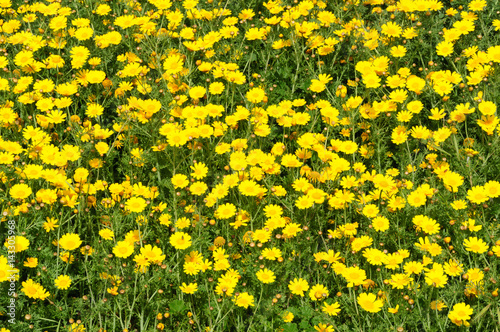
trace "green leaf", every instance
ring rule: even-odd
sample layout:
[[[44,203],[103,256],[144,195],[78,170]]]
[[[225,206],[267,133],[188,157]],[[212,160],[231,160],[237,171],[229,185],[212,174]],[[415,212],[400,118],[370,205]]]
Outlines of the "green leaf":
[[[314,312],[314,310],[310,307],[302,307],[301,309],[301,313],[300,315],[305,318],[309,319],[313,316]]]
[[[298,332],[297,324],[295,323],[288,323],[283,326],[283,332]]]
[[[303,319],[300,324],[299,327],[303,330],[310,328],[309,320],[307,319]]]
[[[185,310],[188,309],[182,300],[175,300],[171,302],[169,306],[172,313],[180,313]]]

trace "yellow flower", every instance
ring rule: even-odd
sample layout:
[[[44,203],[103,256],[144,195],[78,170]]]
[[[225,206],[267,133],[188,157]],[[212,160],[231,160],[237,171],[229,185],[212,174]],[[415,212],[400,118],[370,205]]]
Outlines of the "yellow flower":
[[[171,181],[174,186],[174,188],[185,188],[189,183],[189,181],[186,175],[182,174],[175,174],[171,179]]]
[[[473,310],[470,306],[470,305],[463,303],[458,303],[453,306],[453,307],[451,311],[449,312],[448,316],[452,322],[458,326],[468,326],[470,325],[467,321],[471,319],[471,316],[473,312]]]
[[[319,332],[333,332],[334,330],[334,329],[331,325],[327,325],[322,323],[320,323],[316,326],[314,326],[314,329]]]
[[[289,283],[288,287],[290,290],[292,294],[301,296],[302,297],[304,296],[304,292],[308,290],[309,289],[309,285],[307,281],[301,278],[297,279],[296,277],[294,280]]]
[[[236,207],[231,203],[225,203],[227,204],[220,205],[217,209],[215,213],[216,218],[221,219],[228,219],[232,217],[236,214]]]
[[[28,281],[22,282],[22,284],[23,288],[21,290],[24,294],[30,298],[43,300],[47,298],[50,294],[43,287],[43,286],[35,282],[31,279],[26,280]]]
[[[366,272],[358,267],[348,267],[341,273],[342,275],[347,281],[348,282],[347,287],[351,287],[360,285],[364,283],[367,278],[366,277]]]
[[[468,237],[470,238],[464,240],[464,246],[466,249],[468,251],[481,254],[482,253],[486,252],[488,250],[488,246],[482,239],[475,237]]]
[[[387,23],[382,25],[382,33],[390,37],[398,37],[401,35],[402,31],[401,27],[395,23],[393,22],[389,22]]]
[[[200,181],[196,181],[189,188],[192,195],[200,196],[201,195],[207,191],[208,187],[205,183]]]
[[[399,45],[391,48],[391,55],[398,58],[403,57],[406,55],[407,50],[404,46],[400,45]]]
[[[317,284],[313,286],[312,286],[310,290],[309,291],[309,296],[312,301],[320,301],[325,299],[329,296],[329,292],[327,288],[323,285],[321,284]]]
[[[394,314],[396,314],[397,313],[399,309],[399,305],[398,305],[394,308],[388,308],[388,312]]]
[[[368,88],[378,88],[380,85],[380,78],[374,73],[369,73],[371,74],[363,75],[363,82],[365,83],[365,87]]]
[[[265,91],[261,88],[253,88],[247,92],[246,95],[247,100],[254,104],[259,103],[263,101],[265,97]]]
[[[371,293],[361,293],[357,298],[358,304],[365,310],[372,313],[375,313],[380,311],[383,305],[383,303],[381,300],[377,300],[376,295]]]
[[[447,307],[444,303],[444,302],[440,300],[435,300],[437,301],[432,301],[430,305],[430,308],[433,310],[441,311],[442,309]]]
[[[189,234],[182,232],[175,232],[170,238],[169,242],[174,248],[178,250],[182,250],[187,248],[191,246],[191,237]]]
[[[60,289],[64,290],[69,288],[71,284],[71,280],[72,281],[70,277],[66,275],[59,275],[55,280],[55,284],[58,289]]]
[[[284,322],[288,323],[293,321],[294,315],[290,312],[288,311],[283,314],[283,318]]]
[[[318,80],[314,79],[312,81],[311,79],[311,84],[309,87],[309,89],[313,92],[314,92],[318,93],[323,91],[326,89],[326,85]]]
[[[97,84],[103,82],[106,77],[106,76],[105,72],[97,70],[92,70],[90,71],[89,71],[86,77],[88,82],[92,84]]]
[[[197,291],[198,287],[197,288],[197,283],[193,283],[185,284],[187,283],[182,283],[182,286],[179,287],[182,292],[186,294],[193,294]]]
[[[72,233],[67,233],[60,238],[58,242],[59,246],[64,249],[70,251],[75,249],[79,247],[82,243],[78,234]]]
[[[194,178],[198,180],[205,178],[208,172],[208,168],[205,164],[201,162],[197,162],[192,166],[190,166],[190,168],[193,172],[190,175]]]
[[[133,252],[134,251],[134,247],[133,243],[125,241],[119,241],[113,249],[113,253],[118,257],[122,258],[126,258],[130,256]]]
[[[434,263],[432,269],[429,269],[425,274],[425,282],[429,285],[434,287],[441,288],[445,286],[447,284],[448,278],[444,272],[444,270],[443,266],[437,263]]]
[[[140,249],[141,254],[150,262],[153,263],[159,263],[163,261],[165,259],[166,255],[164,255],[161,249],[155,246],[149,245],[151,244],[146,244],[145,246]]]
[[[114,236],[114,232],[110,229],[106,228],[99,230],[99,234],[103,239],[108,240],[113,240]]]
[[[30,242],[26,237],[22,236],[10,236],[6,238],[4,245],[8,250],[9,251],[15,251],[16,253],[24,251],[29,248]]]
[[[338,302],[332,303],[334,304],[328,304],[326,301],[323,306],[322,311],[330,316],[337,316],[340,311],[341,311],[340,306]]]
[[[234,300],[236,305],[242,307],[247,308],[250,306],[254,306],[254,297],[246,292],[242,292],[244,293],[240,293]]]
[[[205,87],[197,86],[192,88],[189,91],[189,96],[193,99],[199,99],[203,97],[206,93],[206,89]]]
[[[38,258],[28,257],[24,263],[22,264],[26,267],[34,268],[37,267],[38,263]]]
[[[272,283],[274,282],[276,278],[274,274],[271,270],[265,269],[260,269],[256,274],[257,277],[262,283],[267,284]]]
[[[17,184],[11,187],[10,191],[9,192],[12,198],[22,200],[28,197],[32,194],[32,191],[30,187],[26,184],[22,183],[23,184]]]
[[[451,42],[445,41],[441,41],[436,47],[436,54],[439,55],[440,55],[445,57],[453,53],[454,49],[453,50],[453,45]]]
[[[209,92],[214,95],[217,95],[222,94],[225,88],[224,84],[221,82],[213,82],[215,83],[211,83],[209,87]]]
[[[147,204],[145,200],[143,198],[139,197],[132,197],[126,202],[125,207],[128,211],[140,213],[141,212],[146,208]]]

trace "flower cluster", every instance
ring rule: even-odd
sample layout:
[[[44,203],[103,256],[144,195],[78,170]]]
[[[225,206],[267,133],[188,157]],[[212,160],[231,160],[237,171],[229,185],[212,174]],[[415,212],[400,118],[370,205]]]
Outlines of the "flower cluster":
[[[20,329],[46,330],[49,322],[71,331],[138,330],[353,330],[417,330],[478,324],[483,330],[493,330],[498,288],[500,168],[500,121],[497,113],[500,52],[500,21],[493,16],[500,6],[492,1],[353,0],[337,2],[318,0],[273,0],[248,3],[186,0],[20,2],[0,0],[0,189],[1,215],[0,285],[19,280],[17,302],[29,311]],[[9,300],[1,298],[0,307],[7,307]]]

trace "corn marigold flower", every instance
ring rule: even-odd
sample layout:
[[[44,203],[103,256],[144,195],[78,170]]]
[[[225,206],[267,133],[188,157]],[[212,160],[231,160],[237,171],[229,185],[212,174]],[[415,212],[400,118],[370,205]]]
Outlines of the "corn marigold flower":
[[[400,45],[392,47],[390,51],[392,56],[397,58],[404,57],[406,54],[407,50],[404,46]]]
[[[125,207],[127,211],[139,213],[143,211],[146,208],[147,204],[145,200],[143,198],[139,197],[132,197],[125,203]]]
[[[322,311],[330,316],[337,316],[340,311],[341,311],[339,303],[337,302],[330,304],[326,302],[324,302],[322,309]]]
[[[75,32],[74,37],[80,41],[82,41],[90,39],[94,34],[94,30],[90,27],[84,27],[77,29]]]
[[[193,99],[199,99],[203,97],[206,93],[206,89],[205,87],[197,86],[192,88],[189,91],[189,96]]]
[[[172,75],[177,74],[182,71],[184,63],[184,59],[182,58],[180,54],[174,54],[166,58],[163,64],[163,68],[165,69],[167,75]]]
[[[219,219],[228,219],[232,217],[236,214],[236,208],[234,204],[230,203],[225,203],[227,204],[220,205],[217,209],[215,213],[215,216]]]
[[[351,247],[353,251],[357,252],[364,248],[369,246],[373,243],[373,239],[371,237],[364,235],[363,236],[356,238],[351,242]]]
[[[348,267],[342,272],[342,276],[348,281],[347,287],[351,287],[358,286],[363,284],[367,278],[366,277],[366,272],[358,267]]]
[[[406,85],[406,86],[408,90],[417,93],[415,94],[420,94],[425,86],[426,82],[425,80],[415,75],[411,75],[407,78]]]
[[[161,249],[155,246],[149,245],[151,244],[146,244],[145,246],[140,249],[141,254],[151,263],[160,263],[165,259],[166,255],[163,254]]]
[[[112,240],[114,237],[114,232],[110,229],[106,228],[99,230],[99,234],[103,239],[108,240]]]
[[[299,209],[306,209],[312,207],[314,203],[314,201],[310,196],[304,195],[305,196],[298,197],[295,203],[295,206]]]
[[[404,272],[408,275],[415,274],[417,275],[421,273],[424,267],[422,263],[414,261],[406,262],[403,268]]]
[[[238,188],[242,195],[249,196],[256,196],[261,192],[261,188],[259,184],[254,181],[250,180],[244,180],[239,184]]]
[[[302,297],[304,296],[304,292],[308,290],[309,289],[309,285],[307,281],[301,278],[294,278],[294,280],[289,283],[288,287],[290,290],[292,294],[301,296]]]
[[[186,294],[193,294],[198,290],[198,286],[197,283],[193,283],[185,284],[187,283],[182,283],[182,286],[179,287],[182,292]]]
[[[188,227],[191,225],[191,221],[188,218],[184,217],[180,217],[175,223],[175,227],[178,229],[183,229]]]
[[[378,232],[384,232],[389,229],[390,225],[389,219],[383,216],[379,216],[372,219],[372,227]]]
[[[373,218],[377,216],[380,211],[379,211],[378,207],[374,204],[368,204],[364,206],[362,211],[363,215],[364,215],[369,218]]]
[[[193,166],[189,166],[192,171],[192,173],[190,175],[194,178],[198,180],[205,178],[208,172],[208,168],[205,164],[205,163],[200,162],[196,162]]]
[[[294,317],[293,313],[289,311],[287,311],[283,314],[283,318],[284,322],[288,323],[293,321]]]
[[[389,37],[398,37],[400,36],[402,32],[402,28],[400,26],[393,22],[386,22],[388,23],[383,24],[381,30],[381,32]]]
[[[274,247],[272,248],[265,248],[261,253],[261,254],[264,258],[265,259],[269,260],[273,260],[273,261],[281,257],[282,257],[282,253],[280,249]]]
[[[447,41],[441,41],[436,47],[436,54],[444,57],[448,56],[452,54],[454,50],[453,47],[454,46],[451,42]]]
[[[244,293],[240,293],[234,300],[235,304],[240,307],[242,307],[246,309],[250,306],[254,306],[254,297],[247,292],[242,292]]]
[[[325,299],[329,296],[329,292],[327,288],[323,285],[321,284],[317,284],[313,286],[312,286],[310,290],[309,291],[309,296],[312,301],[320,301]]]
[[[134,244],[130,242],[124,241],[118,241],[113,250],[114,255],[121,258],[126,258],[133,254],[134,248]]]
[[[434,263],[432,269],[427,269],[427,271],[425,274],[425,281],[427,285],[432,286],[438,288],[443,288],[447,283],[448,282],[448,278],[446,274],[444,273],[444,269],[442,265],[438,263]]]
[[[381,85],[380,84],[381,79],[375,73],[371,73],[366,75],[365,76],[364,74],[362,78],[366,88],[377,88]]]
[[[247,100],[254,104],[259,103],[263,101],[266,95],[265,96],[265,91],[261,88],[253,88],[248,91],[247,90],[246,96]]]
[[[274,272],[268,269],[262,269],[258,271],[257,271],[256,275],[259,280],[260,281],[265,284],[269,284],[274,282],[276,278]]]
[[[460,275],[463,271],[463,269],[462,264],[454,260],[450,259],[448,263],[447,261],[444,265],[444,270],[447,275],[452,276],[456,276]]]
[[[467,321],[471,319],[471,315],[473,314],[473,310],[470,306],[470,305],[463,303],[458,303],[453,306],[453,307],[451,311],[449,312],[448,317],[455,325],[460,326],[465,325],[463,326],[468,326],[471,324]]]
[[[59,289],[65,290],[69,288],[71,285],[71,278],[67,275],[59,275],[55,280],[55,286]]]
[[[58,245],[65,250],[71,251],[79,247],[82,243],[82,242],[79,235],[74,233],[67,233],[61,237],[58,242]]]
[[[320,81],[316,79],[312,79],[311,81],[311,85],[309,87],[310,91],[317,93],[319,93],[325,90],[326,89],[326,85]]]
[[[174,248],[178,250],[182,250],[187,248],[191,246],[191,237],[189,234],[182,232],[175,232],[170,238],[169,242]]]
[[[388,308],[388,312],[394,314],[396,314],[399,310],[399,305],[395,305],[397,306],[393,308]]]
[[[224,92],[225,88],[224,84],[221,82],[214,82],[210,84],[209,89],[210,94],[217,95],[223,94],[221,93]]]
[[[174,186],[174,188],[184,188],[188,186],[189,182],[188,178],[186,175],[182,174],[175,174],[171,179],[171,181]]]
[[[334,330],[333,326],[321,323],[318,323],[320,324],[314,326],[314,329],[318,332],[333,332]]]
[[[433,310],[441,311],[442,309],[447,307],[444,302],[440,300],[435,300],[437,301],[432,301],[430,305],[430,308]]]
[[[474,186],[473,188],[468,190],[467,193],[467,197],[472,203],[479,204],[486,202],[489,198],[486,193],[483,186]]]
[[[304,230],[300,227],[301,225],[297,223],[288,223],[283,230],[283,235],[288,238],[290,238],[294,237],[299,233],[303,231]]]
[[[31,268],[34,268],[38,266],[38,258],[30,257],[29,256],[23,264],[23,266]],[[0,257],[0,265],[2,264],[1,259]],[[0,280],[2,280],[2,278],[0,275]],[[2,269],[0,266],[0,270]]]
[[[208,187],[205,183],[200,181],[196,181],[189,188],[192,195],[199,196],[201,195],[207,191]]]
[[[31,51],[27,51],[23,50],[16,54],[16,56],[14,58],[14,63],[19,67],[23,67],[27,66],[31,64],[35,61],[33,57],[33,52]]]
[[[96,70],[92,70],[90,71],[89,71],[86,77],[88,82],[89,83],[93,84],[97,84],[101,83],[105,80],[106,76],[105,72],[104,71]]]
[[[50,296],[50,293],[45,290],[43,286],[37,283],[31,279],[27,279],[29,280],[22,282],[22,286],[21,292],[23,293],[30,298],[43,300]]]
[[[466,250],[472,252],[481,254],[482,253],[486,252],[488,249],[488,245],[482,239],[475,237],[470,237],[466,239],[465,239],[463,243]]]
[[[9,191],[9,193],[12,198],[21,200],[25,199],[31,195],[32,194],[32,190],[31,189],[27,184],[21,183],[22,184],[17,184],[11,187]]]
[[[386,254],[378,249],[374,248],[368,248],[363,251],[363,255],[371,265],[383,265],[386,260]]]
[[[4,245],[8,250],[9,251],[15,251],[16,253],[24,251],[28,249],[30,244],[30,240],[25,237],[20,235],[16,235],[12,240],[12,237],[8,237],[5,241]]]
[[[380,311],[383,305],[383,303],[381,300],[377,300],[376,295],[371,293],[361,293],[357,298],[358,303],[361,307],[364,310],[372,313],[376,313]]]

